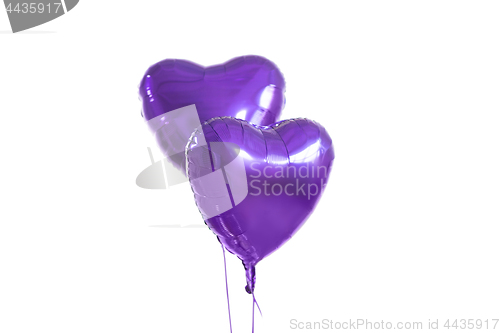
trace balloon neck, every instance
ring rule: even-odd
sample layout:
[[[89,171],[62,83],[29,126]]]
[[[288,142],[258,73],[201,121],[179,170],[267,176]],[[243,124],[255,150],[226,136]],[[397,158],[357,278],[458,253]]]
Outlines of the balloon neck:
[[[245,287],[246,292],[249,294],[253,294],[255,287],[256,280],[255,273],[255,264],[253,263],[243,263],[244,266],[246,271],[246,276],[247,284]]]

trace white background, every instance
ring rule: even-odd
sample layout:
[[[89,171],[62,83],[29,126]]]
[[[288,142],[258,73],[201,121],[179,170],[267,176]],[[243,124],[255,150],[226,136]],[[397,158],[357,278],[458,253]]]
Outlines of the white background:
[[[184,58],[208,66],[237,56],[256,53],[276,62],[287,79],[287,105],[281,118],[308,117],[321,123],[331,134],[337,153],[328,188],[313,215],[291,241],[258,265],[256,297],[265,316],[256,318],[256,332],[291,332],[290,319],[303,321],[365,319],[376,321],[434,320],[500,318],[499,169],[500,117],[500,4],[496,1],[197,1],[158,1],[121,2],[83,0],[65,16],[21,34],[11,34],[6,12],[0,10],[0,146],[1,151],[0,266],[0,333],[29,332],[229,332],[221,247],[208,228],[167,228],[154,226],[202,222],[187,184],[162,191],[137,188],[134,178],[151,163],[146,148],[154,144],[140,115],[137,87],[147,67],[164,58]],[[228,270],[234,333],[251,331],[251,297],[244,292],[244,269],[236,257],[228,255]]]

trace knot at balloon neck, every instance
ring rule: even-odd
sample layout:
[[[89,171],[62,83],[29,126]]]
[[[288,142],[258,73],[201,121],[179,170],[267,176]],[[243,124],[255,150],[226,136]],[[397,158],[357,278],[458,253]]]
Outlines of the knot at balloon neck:
[[[247,263],[243,262],[246,272],[246,276],[247,284],[245,287],[246,292],[249,294],[253,294],[255,287],[256,280],[255,273],[255,264],[253,263]]]

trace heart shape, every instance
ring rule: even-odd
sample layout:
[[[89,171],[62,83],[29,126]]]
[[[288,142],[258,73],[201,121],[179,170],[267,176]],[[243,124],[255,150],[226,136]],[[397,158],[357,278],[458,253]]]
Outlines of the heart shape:
[[[268,125],[276,122],[279,118],[285,102],[284,94],[285,90],[285,82],[283,76],[275,64],[265,58],[258,56],[242,56],[231,60],[223,64],[208,67],[204,67],[185,60],[166,59],[150,67],[145,74],[140,84],[139,91],[143,106],[142,113],[150,128],[156,135],[157,142],[163,153],[181,170],[185,170],[184,164],[185,160],[184,153],[185,146],[192,132],[202,123],[214,117],[227,116],[243,119],[258,125]],[[197,114],[193,116],[186,113],[171,115],[172,111],[195,104]],[[193,123],[198,123],[193,128]]]
[[[195,198],[196,203],[206,223],[226,249],[235,254],[243,261],[247,274],[247,292],[252,293],[255,285],[255,265],[282,245],[293,236],[311,214],[319,200],[328,180],[334,157],[334,153],[331,139],[325,129],[317,123],[306,119],[285,120],[269,126],[257,126],[241,120],[228,117],[210,119],[194,132],[186,148],[187,173]]]

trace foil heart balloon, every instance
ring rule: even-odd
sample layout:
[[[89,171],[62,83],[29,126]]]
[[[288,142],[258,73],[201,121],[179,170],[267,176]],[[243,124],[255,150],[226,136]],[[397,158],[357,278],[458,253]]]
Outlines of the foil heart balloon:
[[[260,126],[251,124],[245,121],[228,117],[210,119],[194,132],[186,148],[187,173],[195,198],[196,203],[206,223],[226,249],[235,254],[242,260],[246,270],[247,284],[246,289],[248,293],[253,293],[255,282],[255,265],[278,248],[294,235],[310,215],[318,202],[327,183],[334,158],[334,153],[331,139],[325,129],[317,123],[306,119],[285,120],[269,126]]]
[[[149,127],[155,134],[158,145],[171,162],[181,170],[185,172],[185,164],[184,149],[191,134],[200,124],[214,117],[227,116],[243,119],[258,125],[268,125],[278,121],[285,102],[285,82],[283,76],[275,64],[260,56],[243,56],[231,60],[223,64],[208,67],[204,67],[185,60],[166,59],[150,67],[145,74],[140,84],[139,91],[143,106],[142,115],[148,123]],[[194,115],[183,108],[194,104],[196,108]]]

